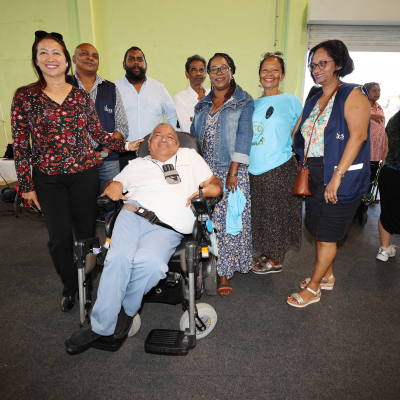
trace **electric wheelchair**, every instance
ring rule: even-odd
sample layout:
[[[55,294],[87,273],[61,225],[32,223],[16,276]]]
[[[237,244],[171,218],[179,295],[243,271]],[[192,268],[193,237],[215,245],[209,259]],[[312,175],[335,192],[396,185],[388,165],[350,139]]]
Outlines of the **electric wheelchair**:
[[[143,298],[143,302],[160,302],[174,305],[182,303],[183,315],[180,319],[180,330],[153,329],[149,334],[145,342],[145,352],[172,354],[184,354],[196,345],[196,339],[200,339],[208,335],[213,329],[217,321],[217,315],[213,307],[206,303],[196,304],[204,292],[210,296],[217,296],[216,248],[215,233],[210,217],[214,199],[209,204],[200,191],[200,196],[191,200],[192,210],[196,218],[193,228],[192,234],[185,235],[168,264],[169,270],[166,277]],[[74,249],[78,272],[80,319],[81,327],[90,320],[91,300],[91,280],[86,278],[97,264],[103,264],[105,259],[108,246],[112,244],[111,238],[114,225],[120,209],[120,202],[114,202],[114,211],[107,220],[105,226],[107,239],[105,245],[101,246],[97,237],[75,242]],[[118,350],[126,338],[117,339],[112,336],[102,337],[93,343],[91,347],[112,351]],[[197,140],[192,135],[182,132],[177,132],[180,143],[180,147],[193,148],[202,156],[201,148]],[[140,316],[138,312],[134,317],[132,326],[127,336],[133,336],[140,329]],[[149,155],[147,134],[138,151],[138,157]],[[112,202],[108,197],[101,197],[97,200],[100,206]]]

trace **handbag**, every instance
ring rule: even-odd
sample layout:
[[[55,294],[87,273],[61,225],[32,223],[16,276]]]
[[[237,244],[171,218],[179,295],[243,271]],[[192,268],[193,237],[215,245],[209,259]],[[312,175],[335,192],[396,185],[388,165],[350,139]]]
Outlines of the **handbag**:
[[[322,108],[321,108],[319,113],[315,120],[312,128],[309,142],[306,153],[303,159],[302,168],[299,172],[295,182],[292,194],[294,196],[311,196],[310,185],[309,169],[307,165],[307,161],[308,151],[310,146],[312,134],[314,130],[315,125],[318,119],[325,109],[327,105],[332,97],[338,90],[341,85],[338,85],[332,93]]]

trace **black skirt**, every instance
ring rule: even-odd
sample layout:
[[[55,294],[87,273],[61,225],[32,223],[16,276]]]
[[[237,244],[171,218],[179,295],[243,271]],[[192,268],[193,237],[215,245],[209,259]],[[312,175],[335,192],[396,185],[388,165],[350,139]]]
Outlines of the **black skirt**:
[[[386,166],[384,166],[381,171],[379,177],[379,184],[378,184],[380,195],[381,214],[380,215],[381,224],[386,231],[391,234],[400,234],[400,171]]]
[[[336,242],[341,239],[346,235],[352,221],[361,201],[361,197],[353,202],[347,203],[326,203],[324,196],[325,189],[324,180],[324,161],[323,157],[314,157],[307,160],[311,179],[310,184],[311,196],[306,196],[306,208],[305,225],[307,229],[318,241],[327,242]]]

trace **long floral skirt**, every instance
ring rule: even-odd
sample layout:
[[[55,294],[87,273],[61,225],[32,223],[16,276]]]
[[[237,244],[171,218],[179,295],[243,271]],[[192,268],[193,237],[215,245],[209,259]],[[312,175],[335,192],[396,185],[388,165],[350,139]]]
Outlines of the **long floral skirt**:
[[[236,236],[226,233],[226,218],[229,192],[225,191],[222,198],[215,207],[212,218],[213,222],[216,226],[217,231],[216,235],[218,247],[217,271],[219,276],[224,276],[230,279],[235,272],[248,273],[252,268],[252,244],[251,221],[251,201],[248,169],[241,166],[238,172],[238,184],[246,199],[246,203],[245,208],[242,214],[242,223],[243,227],[240,233]],[[214,175],[218,177],[224,183],[227,176],[227,171],[214,171]]]

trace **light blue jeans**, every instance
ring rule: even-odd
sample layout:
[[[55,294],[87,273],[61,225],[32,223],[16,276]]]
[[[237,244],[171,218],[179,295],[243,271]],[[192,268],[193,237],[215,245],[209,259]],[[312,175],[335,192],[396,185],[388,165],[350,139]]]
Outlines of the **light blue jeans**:
[[[152,224],[145,219],[128,210],[121,210],[115,224],[111,240],[111,245],[107,255],[99,286],[97,299],[91,314],[91,320],[92,330],[100,335],[107,336],[114,333],[119,312],[122,304],[127,315],[134,316],[140,308],[143,296],[156,286],[160,279],[164,279],[168,270],[168,262],[184,236],[175,231]],[[134,200],[130,202],[139,206]]]
[[[102,193],[102,188],[104,184],[109,180],[113,179],[117,175],[120,173],[120,169],[119,160],[112,160],[110,161],[104,161],[98,170],[99,174],[100,182],[100,196]],[[113,205],[108,203],[105,207],[105,221],[107,221],[108,216],[112,213],[113,209]]]

